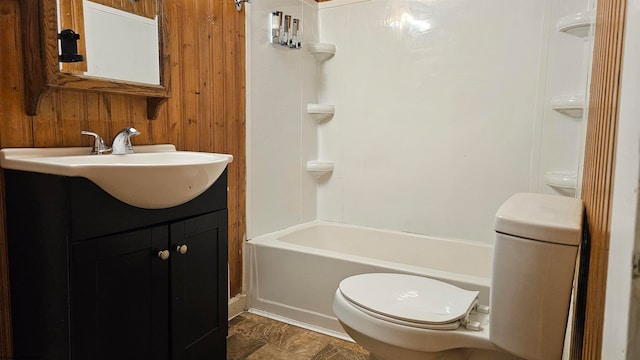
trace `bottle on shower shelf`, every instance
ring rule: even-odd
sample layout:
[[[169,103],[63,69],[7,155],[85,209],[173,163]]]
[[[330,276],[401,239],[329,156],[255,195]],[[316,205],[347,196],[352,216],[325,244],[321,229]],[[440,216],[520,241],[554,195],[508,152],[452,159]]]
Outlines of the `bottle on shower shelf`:
[[[300,30],[299,23],[299,19],[293,19],[293,23],[291,32],[291,36],[289,42],[289,47],[292,48],[297,49],[301,47]]]
[[[280,43],[280,32],[282,25],[282,15],[283,15],[282,11],[274,11],[271,15],[271,37],[270,42],[275,44]]]
[[[283,45],[288,45],[289,38],[290,34],[291,22],[291,15],[285,15],[284,18],[283,24],[280,33],[280,44]]]

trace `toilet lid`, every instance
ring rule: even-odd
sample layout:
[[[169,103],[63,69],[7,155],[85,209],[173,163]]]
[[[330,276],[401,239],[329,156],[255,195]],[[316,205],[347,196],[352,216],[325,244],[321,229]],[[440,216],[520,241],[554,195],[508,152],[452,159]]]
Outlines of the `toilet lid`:
[[[408,322],[426,324],[444,324],[458,321],[466,315],[474,304],[479,292],[465,290],[443,282],[423,277],[404,274],[373,273],[353,276],[343,280],[339,286],[339,290],[346,299],[361,307],[378,314]]]

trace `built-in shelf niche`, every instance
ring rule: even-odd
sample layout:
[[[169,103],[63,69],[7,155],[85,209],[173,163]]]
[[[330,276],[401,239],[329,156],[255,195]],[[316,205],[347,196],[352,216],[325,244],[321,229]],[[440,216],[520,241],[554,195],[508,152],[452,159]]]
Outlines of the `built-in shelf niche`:
[[[334,165],[333,161],[323,160],[313,160],[307,162],[306,166],[306,170],[312,175],[317,178],[320,178],[331,174],[334,169]]]
[[[317,61],[321,63],[333,57],[336,53],[336,46],[332,44],[322,43],[311,43],[307,45],[307,47],[309,52],[315,57]]]
[[[318,122],[322,122],[330,120],[334,116],[335,112],[335,106],[327,104],[307,104],[307,112],[310,116],[312,118]]]
[[[551,104],[551,108],[556,111],[574,118],[582,118],[583,116],[585,104],[585,95],[562,95],[553,97],[550,102]]]
[[[573,35],[578,37],[585,38],[591,34],[591,28],[595,23],[595,17],[585,12],[578,12],[578,13],[567,15],[559,19],[557,26],[558,31]]]

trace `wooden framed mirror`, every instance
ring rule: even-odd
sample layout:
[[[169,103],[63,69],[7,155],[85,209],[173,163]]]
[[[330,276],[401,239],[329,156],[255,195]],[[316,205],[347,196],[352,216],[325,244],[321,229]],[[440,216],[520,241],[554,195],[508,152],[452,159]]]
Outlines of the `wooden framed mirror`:
[[[159,106],[168,99],[170,86],[169,71],[168,37],[165,14],[162,8],[162,0],[157,0],[158,43],[159,71],[159,84],[152,84],[87,75],[71,66],[61,66],[58,60],[59,52],[58,29],[58,15],[57,0],[30,0],[21,2],[21,16],[24,46],[26,102],[26,114],[31,115],[37,115],[41,100],[46,93],[52,89],[69,89],[96,92],[123,94],[145,97],[147,101],[147,119],[153,119],[157,118]]]

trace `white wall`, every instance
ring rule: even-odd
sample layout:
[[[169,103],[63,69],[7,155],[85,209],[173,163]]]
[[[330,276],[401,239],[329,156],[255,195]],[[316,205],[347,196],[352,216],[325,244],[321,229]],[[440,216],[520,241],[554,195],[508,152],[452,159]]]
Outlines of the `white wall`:
[[[336,104],[336,116],[319,130],[319,157],[335,161],[335,170],[331,180],[318,188],[319,217],[323,219],[445,237],[492,242],[494,214],[501,203],[514,192],[540,190],[532,177],[538,176],[545,157],[540,155],[541,143],[561,167],[577,168],[578,132],[575,124],[544,128],[540,122],[547,103],[546,82],[558,82],[557,88],[584,91],[581,60],[583,41],[575,39],[576,59],[563,59],[570,71],[560,68],[547,80],[549,36],[556,33],[554,17],[550,18],[552,2],[527,0],[447,1],[373,0],[356,4],[320,10],[321,41],[337,44],[338,52],[324,67],[320,98],[324,102]],[[544,139],[549,133],[562,141]],[[560,38],[555,46],[569,46]],[[562,12],[554,7],[554,15]]]
[[[269,13],[279,10],[296,18],[303,19],[302,24],[305,42],[318,37],[317,18],[317,9],[298,0],[260,0],[247,5],[247,41],[248,47],[247,72],[248,86],[247,146],[248,181],[247,192],[247,237],[249,238],[311,220],[316,219],[316,187],[314,179],[304,169],[306,161],[317,157],[317,143],[316,124],[306,115],[306,104],[317,102],[317,82],[318,64],[308,52],[269,44],[270,24]]]
[[[587,10],[587,0],[493,0],[480,2],[469,0],[336,0],[319,5],[298,0],[261,0],[250,4],[248,37],[249,50],[248,191],[248,238],[317,218],[442,237],[492,242],[494,214],[501,203],[513,193],[524,191],[555,192],[544,184],[543,173],[550,170],[577,170],[581,157],[583,122],[556,113],[549,107],[550,96],[584,92],[586,79],[585,41],[556,31],[556,21],[568,13]],[[303,43],[318,41],[337,44],[337,56],[318,66],[306,51],[291,51],[268,44],[268,14],[275,9],[303,17]],[[308,102],[336,104],[336,116],[326,123],[316,124],[303,112]],[[328,180],[317,182],[304,171],[306,160],[334,160],[336,170]]]
[[[640,171],[640,122],[637,117],[640,112],[640,70],[637,66],[640,62],[640,0],[627,1],[627,12],[620,103],[618,123],[613,193],[611,227],[603,338],[602,359],[612,360],[635,359],[640,352],[638,337],[640,333],[639,309],[640,279],[632,280],[631,275],[634,241],[640,251],[638,202]],[[632,290],[635,295],[635,303],[630,313],[630,301]],[[627,352],[627,346],[635,346],[635,351]]]

